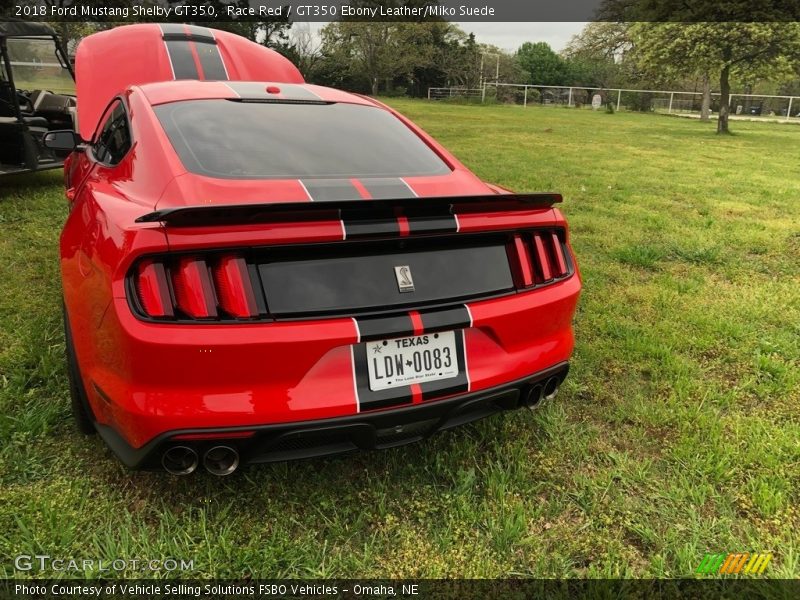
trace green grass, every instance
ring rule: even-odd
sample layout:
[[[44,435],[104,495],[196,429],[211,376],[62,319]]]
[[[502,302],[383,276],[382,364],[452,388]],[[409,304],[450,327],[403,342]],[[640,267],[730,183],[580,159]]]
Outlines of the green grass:
[[[536,413],[522,411],[481,422],[405,448],[341,458],[252,468],[223,481],[203,474],[188,478],[125,471],[97,439],[80,437],[70,424],[61,327],[56,243],[65,212],[60,173],[47,173],[0,181],[0,557],[0,575],[15,575],[10,558],[20,553],[97,559],[174,557],[195,560],[191,576],[359,576],[492,577],[497,576],[690,577],[705,552],[774,552],[767,576],[800,577],[800,163],[797,158],[800,127],[735,122],[733,137],[716,137],[713,124],[648,115],[494,106],[488,107],[391,100],[485,179],[522,191],[560,190],[585,286],[576,320],[577,343],[571,376],[557,399]]]

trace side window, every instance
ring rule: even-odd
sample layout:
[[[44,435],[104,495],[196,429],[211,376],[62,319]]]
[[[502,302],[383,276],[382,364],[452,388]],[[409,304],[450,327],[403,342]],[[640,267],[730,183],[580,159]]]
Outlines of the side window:
[[[121,101],[117,99],[111,109],[106,112],[106,120],[102,126],[93,147],[93,152],[96,159],[101,162],[112,165],[118,164],[131,147],[131,140],[130,131],[125,111]]]

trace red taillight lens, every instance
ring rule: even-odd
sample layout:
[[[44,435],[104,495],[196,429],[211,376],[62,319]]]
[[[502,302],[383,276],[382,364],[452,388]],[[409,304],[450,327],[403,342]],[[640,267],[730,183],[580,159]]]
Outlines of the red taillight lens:
[[[178,309],[190,317],[199,319],[206,318],[213,318],[217,316],[216,301],[206,261],[195,257],[181,257],[171,270],[174,290]]]
[[[174,313],[163,263],[147,260],[140,263],[137,270],[136,288],[137,296],[144,312],[151,317],[173,317]]]
[[[570,271],[565,248],[562,239],[563,233],[551,231],[536,231],[523,238],[519,235],[515,235],[513,241],[516,248],[517,264],[515,275],[524,287],[548,283],[568,275]],[[520,243],[524,239],[525,243]]]
[[[245,260],[234,255],[227,255],[220,258],[213,268],[215,285],[221,308],[231,316],[242,318],[257,316],[258,312],[255,296]]]
[[[209,319],[237,319],[258,317],[260,312],[257,294],[261,291],[254,286],[247,261],[239,254],[228,253],[206,256],[197,255],[168,258],[142,260],[135,268],[133,280],[139,309],[147,316],[155,318],[190,319],[204,320]]]
[[[555,276],[559,277],[567,273],[568,271],[562,245],[557,233],[553,232],[551,235],[551,242],[553,253],[553,264]]]
[[[536,275],[537,283],[550,281],[553,277],[550,260],[545,244],[544,236],[538,232],[532,235],[532,242],[536,266]]]

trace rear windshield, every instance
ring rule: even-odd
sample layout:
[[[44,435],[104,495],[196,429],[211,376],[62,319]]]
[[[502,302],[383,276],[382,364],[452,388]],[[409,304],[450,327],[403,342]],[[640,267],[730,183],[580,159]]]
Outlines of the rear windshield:
[[[226,100],[198,100],[166,104],[153,107],[171,142],[186,168],[195,173],[220,178],[303,178],[394,177],[449,173],[447,165],[416,135],[394,116],[380,108],[348,104],[306,104],[246,102]]]

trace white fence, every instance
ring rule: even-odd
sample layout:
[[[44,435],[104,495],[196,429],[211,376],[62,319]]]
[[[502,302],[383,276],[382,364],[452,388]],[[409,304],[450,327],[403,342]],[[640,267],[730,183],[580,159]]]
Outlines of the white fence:
[[[483,100],[484,96],[484,88],[447,87],[433,87],[428,89],[428,100],[437,100],[456,97],[469,98],[477,98]]]
[[[583,86],[563,87],[487,82],[480,88],[429,88],[428,98],[434,100],[456,97],[480,98],[481,103],[488,100],[525,106],[530,104],[550,106],[561,106],[583,108],[591,108],[597,95],[601,106],[612,104],[617,111],[624,110],[647,112],[700,114],[703,93],[669,90],[651,90],[587,87]],[[769,117],[789,119],[800,118],[800,97],[795,96],[746,94],[731,94],[731,114],[753,117]],[[713,92],[711,96],[711,108],[715,113],[719,107],[719,93]]]

